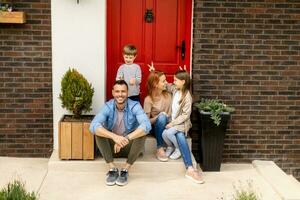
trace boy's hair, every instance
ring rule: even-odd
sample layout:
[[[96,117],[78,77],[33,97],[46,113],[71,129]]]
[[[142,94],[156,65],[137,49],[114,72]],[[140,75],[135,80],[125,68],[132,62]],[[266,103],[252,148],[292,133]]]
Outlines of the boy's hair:
[[[113,85],[113,89],[115,85],[126,85],[128,91],[128,83],[127,85],[126,81],[122,80],[116,80],[114,84]]]
[[[148,77],[146,85],[147,85],[147,87],[148,93],[152,100],[153,100],[154,96],[154,94],[156,87],[159,82],[160,77],[166,74],[162,73],[164,72],[158,71],[151,71],[151,72]],[[162,93],[164,97],[165,96],[167,95],[167,91],[163,91]]]
[[[128,44],[124,46],[123,50],[123,54],[127,55],[131,55],[136,56],[137,54],[137,50],[135,46],[131,44]]]
[[[182,89],[182,96],[179,102],[179,105],[185,97],[188,92],[190,91],[190,87],[191,81],[190,76],[187,72],[186,70],[179,70],[175,73],[175,77],[180,80],[184,80],[185,82]]]

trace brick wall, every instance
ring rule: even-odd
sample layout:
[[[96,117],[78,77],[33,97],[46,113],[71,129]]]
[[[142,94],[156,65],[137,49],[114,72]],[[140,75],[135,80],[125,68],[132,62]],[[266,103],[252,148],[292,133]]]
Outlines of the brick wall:
[[[27,23],[19,25],[7,24],[0,24],[0,123],[0,156],[45,157],[50,155],[53,145],[52,97],[51,52],[51,23],[50,0],[29,0],[27,1],[13,1],[15,8],[21,11],[25,11],[27,15]]]
[[[218,98],[235,107],[236,111],[231,117],[232,121],[226,138],[223,157],[225,162],[249,162],[255,159],[272,160],[284,170],[300,179],[300,1],[292,0],[256,0],[234,1],[226,0],[214,1],[194,0],[193,60],[193,77],[194,81],[193,90],[196,102],[202,98]],[[194,122],[193,137],[197,138],[198,125]],[[196,144],[193,152],[199,152]],[[195,114],[192,120],[196,120]]]

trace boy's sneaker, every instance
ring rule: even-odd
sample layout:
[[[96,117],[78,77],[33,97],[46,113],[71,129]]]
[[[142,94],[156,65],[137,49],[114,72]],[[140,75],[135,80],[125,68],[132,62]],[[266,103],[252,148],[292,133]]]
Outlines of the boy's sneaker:
[[[106,184],[110,186],[115,185],[116,182],[119,176],[119,172],[117,168],[113,168],[109,170],[106,175]]]
[[[185,173],[185,177],[195,182],[195,183],[202,184],[204,183],[204,181],[201,174],[200,175],[199,171],[195,170],[187,170],[186,175]]]
[[[177,147],[172,154],[170,156],[171,159],[175,160],[180,158],[181,157],[181,153],[179,149]]]
[[[174,148],[169,146],[166,148],[165,156],[166,155],[168,157],[171,155],[174,150]]]
[[[116,184],[120,186],[123,186],[127,184],[128,182],[128,174],[129,176],[128,171],[127,169],[121,169],[119,177],[117,179]]]

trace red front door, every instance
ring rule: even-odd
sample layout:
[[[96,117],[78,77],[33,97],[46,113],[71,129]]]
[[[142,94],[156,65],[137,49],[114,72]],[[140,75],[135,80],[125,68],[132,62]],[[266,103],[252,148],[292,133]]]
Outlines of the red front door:
[[[142,72],[141,94],[142,100],[147,95],[146,86],[147,77],[149,73],[147,65],[153,61],[155,68],[166,73],[169,82],[173,82],[173,75],[177,70],[179,65],[186,65],[189,72],[190,66],[191,8],[192,0],[108,0],[107,3],[107,88],[107,100],[112,97],[111,92],[113,83],[119,66],[123,63],[122,52],[123,46],[127,44],[133,44],[137,47],[138,53],[135,63],[140,64]]]

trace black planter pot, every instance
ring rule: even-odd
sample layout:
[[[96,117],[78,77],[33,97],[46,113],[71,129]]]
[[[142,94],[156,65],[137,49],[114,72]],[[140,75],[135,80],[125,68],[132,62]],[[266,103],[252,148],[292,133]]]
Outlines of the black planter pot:
[[[213,121],[210,117],[210,113],[201,111],[200,114],[200,122],[201,126],[200,130],[201,136],[200,147],[202,155],[201,156],[199,160],[203,161],[202,162],[201,166],[202,166],[203,171],[220,171],[220,165],[221,167],[223,149],[224,143],[224,139],[228,123],[230,118],[230,114],[228,113],[223,113],[221,116],[221,122],[219,126],[216,126]]]

